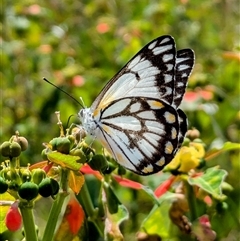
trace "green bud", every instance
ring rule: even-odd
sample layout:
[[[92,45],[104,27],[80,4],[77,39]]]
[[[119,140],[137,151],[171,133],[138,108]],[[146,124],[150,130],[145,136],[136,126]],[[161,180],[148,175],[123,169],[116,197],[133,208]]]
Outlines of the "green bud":
[[[53,152],[54,151],[58,149],[56,147],[57,143],[57,139],[59,138],[53,138],[49,143],[52,147]]]
[[[8,189],[8,185],[6,181],[6,180],[1,177],[0,178],[0,194],[1,194],[5,193]]]
[[[119,165],[118,168],[118,175],[122,176],[126,174],[126,169]]]
[[[19,171],[22,181],[23,182],[30,181],[31,179],[31,171],[27,168],[24,168],[20,169],[20,173]]]
[[[52,144],[52,149],[53,151],[56,150],[61,153],[65,154],[69,154],[70,149],[71,145],[71,144],[70,140],[66,137],[57,137],[59,138],[54,138],[54,139],[50,141],[51,146]]]
[[[56,195],[58,193],[59,189],[59,184],[55,179],[51,178],[50,179],[52,190],[52,194],[50,195]]]
[[[102,169],[103,174],[111,174],[116,168],[116,167],[113,163],[109,162],[107,162],[107,169],[106,167],[103,171]]]
[[[46,175],[45,171],[39,168],[35,169],[32,171],[32,180],[35,184],[39,185],[44,178],[46,178]]]
[[[44,160],[48,160],[47,156],[48,150],[47,148],[46,148],[42,150],[41,155],[43,159]]]
[[[6,167],[0,171],[0,176],[6,180],[7,180],[11,177],[8,178],[8,173],[10,169],[10,167]]]
[[[67,137],[69,140],[71,144],[71,147],[73,147],[75,143],[75,137],[72,135],[68,135]]]
[[[39,194],[43,197],[47,197],[57,194],[59,190],[59,185],[57,181],[51,178],[46,177],[48,178],[43,179],[41,183],[39,185]]]
[[[26,182],[24,183],[20,186],[20,187],[18,191],[19,196],[23,199],[27,199],[25,200],[29,201],[37,197],[38,193],[38,185],[32,182]]]
[[[102,172],[106,170],[108,167],[108,163],[104,156],[102,155],[94,155],[90,161],[89,163],[88,161],[89,166],[94,170],[97,170]]]
[[[22,182],[22,180],[19,174],[15,169],[11,168],[9,168],[5,175],[5,180],[10,180],[8,181],[13,182],[17,184],[19,185],[17,186],[20,186]]]
[[[183,142],[182,145],[183,146],[189,146],[190,142],[190,139],[186,137],[185,137]]]
[[[77,156],[81,157],[79,158],[81,159],[77,162],[81,163],[85,163],[86,161],[86,157],[84,153],[81,149],[73,149],[70,151],[70,155]]]

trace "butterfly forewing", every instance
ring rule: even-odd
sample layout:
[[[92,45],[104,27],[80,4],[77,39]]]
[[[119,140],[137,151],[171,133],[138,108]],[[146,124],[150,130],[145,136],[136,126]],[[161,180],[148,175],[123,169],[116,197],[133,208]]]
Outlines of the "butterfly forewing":
[[[148,97],[166,101],[166,103],[171,104],[173,99],[174,79],[174,74],[175,58],[176,52],[174,39],[170,36],[162,36],[152,41],[143,48],[114,76],[104,88],[91,107],[94,111],[97,108],[102,108],[102,106],[106,106],[113,101],[125,97],[135,97],[140,96],[148,98]]]

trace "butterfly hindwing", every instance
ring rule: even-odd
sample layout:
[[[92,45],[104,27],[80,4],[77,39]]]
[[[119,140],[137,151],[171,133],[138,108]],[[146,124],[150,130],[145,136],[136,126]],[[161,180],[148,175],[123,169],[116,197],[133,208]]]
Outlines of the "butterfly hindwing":
[[[178,51],[177,52],[176,60],[175,73],[174,90],[173,105],[173,106],[177,108],[180,105],[186,89],[188,78],[191,73],[194,63],[194,52],[190,49],[183,49]]]
[[[130,170],[141,175],[147,175],[159,171],[168,163],[172,160],[175,150],[178,146],[179,125],[178,114],[176,110],[162,101],[151,98],[134,97],[134,98],[125,97],[121,99],[114,101],[100,113],[101,125],[96,135],[96,137],[107,149],[120,164]]]

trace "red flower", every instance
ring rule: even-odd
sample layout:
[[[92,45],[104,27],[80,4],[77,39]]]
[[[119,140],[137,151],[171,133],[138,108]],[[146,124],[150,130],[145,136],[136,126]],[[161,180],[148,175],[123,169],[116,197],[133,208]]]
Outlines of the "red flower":
[[[16,231],[21,228],[22,224],[22,217],[18,209],[18,201],[15,201],[11,206],[6,215],[5,222],[7,228],[11,231]]]
[[[154,193],[155,193],[156,197],[158,197],[158,198],[163,195],[163,194],[169,190],[172,184],[175,180],[176,177],[175,176],[171,176],[170,178],[165,181],[158,187],[157,188]]]
[[[139,190],[137,189],[141,189],[143,188],[142,184],[139,183],[125,178],[121,178],[123,177],[117,175],[113,175],[113,178],[122,186],[131,188],[135,189]]]

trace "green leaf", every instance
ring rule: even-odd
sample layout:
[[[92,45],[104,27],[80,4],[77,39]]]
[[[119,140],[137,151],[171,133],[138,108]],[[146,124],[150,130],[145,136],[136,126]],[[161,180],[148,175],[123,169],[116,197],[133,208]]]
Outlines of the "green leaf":
[[[154,191],[152,190],[147,186],[142,185],[142,190],[143,190],[151,197],[154,202],[156,202],[156,204],[159,204],[159,202],[155,194],[154,195]]]
[[[117,197],[114,193],[111,187],[107,184],[107,186],[105,183],[104,188],[106,195],[108,209],[111,214],[113,214],[118,212],[118,208],[119,204],[121,204]]]
[[[48,153],[47,156],[50,161],[63,167],[63,168],[67,168],[73,170],[73,171],[77,171],[81,168],[82,164],[77,162],[79,161],[79,156],[74,156],[60,153],[60,152],[53,151],[53,152]]]
[[[240,150],[240,144],[238,143],[227,142],[219,149],[215,148],[206,153],[205,158],[207,160],[209,160],[215,157],[223,152],[227,151],[236,150]]]
[[[222,194],[222,184],[224,180],[227,175],[227,171],[220,169],[215,168],[217,167],[213,167],[208,169],[207,169],[205,173],[203,175],[195,177],[190,177],[189,176],[188,181],[190,185],[195,185],[199,187],[205,191],[210,194],[216,199],[221,200],[225,199],[225,195]]]
[[[162,195],[160,199],[159,200],[160,204],[159,205],[155,205],[150,213],[147,217],[143,222],[141,226],[144,231],[148,234],[156,234],[162,238],[169,238],[174,236],[174,227],[171,220],[169,216],[169,210],[172,204],[172,201],[176,195],[168,192],[166,194]]]

